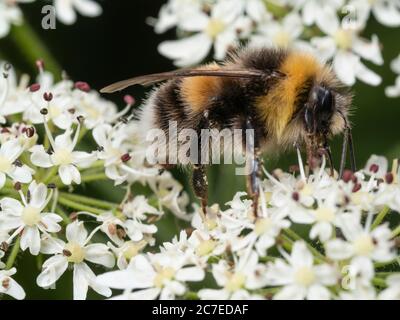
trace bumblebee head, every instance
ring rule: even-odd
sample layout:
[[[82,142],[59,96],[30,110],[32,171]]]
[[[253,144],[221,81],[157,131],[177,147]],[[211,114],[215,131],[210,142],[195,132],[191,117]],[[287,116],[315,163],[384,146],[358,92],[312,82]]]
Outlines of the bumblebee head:
[[[335,98],[331,90],[321,85],[318,85],[313,87],[310,93],[308,101],[304,104],[304,125],[306,130],[308,134],[313,135],[327,135],[330,130],[330,124],[333,116],[335,112]]]

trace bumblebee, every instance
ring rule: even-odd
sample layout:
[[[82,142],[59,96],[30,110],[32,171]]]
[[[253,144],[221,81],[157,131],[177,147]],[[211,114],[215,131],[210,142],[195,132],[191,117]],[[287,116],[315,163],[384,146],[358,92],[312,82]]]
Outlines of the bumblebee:
[[[343,86],[329,66],[322,63],[312,54],[295,50],[271,48],[242,48],[231,53],[223,63],[213,63],[190,69],[182,69],[170,72],[140,76],[113,84],[101,90],[104,94],[119,91],[136,84],[146,86],[163,82],[150,95],[142,110],[140,120],[149,128],[156,128],[164,130],[168,136],[169,121],[177,121],[178,130],[189,128],[199,132],[203,129],[252,129],[254,133],[253,145],[255,153],[247,180],[248,191],[253,200],[254,212],[257,213],[259,192],[259,180],[261,173],[261,153],[283,151],[289,148],[302,148],[306,150],[309,164],[323,152],[329,161],[333,172],[332,158],[328,142],[334,135],[343,133],[343,144],[339,175],[343,174],[348,150],[350,150],[352,171],[356,169],[350,123],[348,119],[352,98],[351,92]],[[192,164],[192,182],[194,193],[200,199],[204,215],[207,210],[207,187],[206,166],[200,163]],[[248,150],[248,146],[243,146],[243,150]]]

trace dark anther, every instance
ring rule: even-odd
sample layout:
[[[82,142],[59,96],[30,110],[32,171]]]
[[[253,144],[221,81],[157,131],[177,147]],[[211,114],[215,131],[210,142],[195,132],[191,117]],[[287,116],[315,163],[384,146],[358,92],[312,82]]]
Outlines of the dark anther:
[[[53,97],[53,94],[50,92],[45,92],[43,95],[44,100],[48,102],[52,101]]]
[[[98,146],[97,149],[97,151],[102,152],[104,151],[104,147],[102,146]]]
[[[31,93],[39,91],[41,87],[40,84],[36,83],[34,84],[32,84],[29,88],[30,92],[33,92]]]
[[[25,133],[28,138],[30,138],[34,136],[35,132],[35,128],[33,127],[28,127],[25,129]]]
[[[372,172],[373,173],[377,173],[379,169],[379,166],[376,164],[372,164],[369,169],[371,173]]]
[[[292,199],[297,202],[298,200],[299,202],[300,196],[298,192],[297,192],[293,192],[292,195]]]
[[[129,162],[127,161],[131,160],[131,156],[127,153],[121,156],[121,161],[124,162]]]
[[[68,257],[72,256],[72,253],[68,250],[65,249],[62,251],[64,256]]]
[[[48,113],[48,109],[44,108],[40,110],[40,113],[43,115],[47,115]]]
[[[361,188],[362,187],[361,184],[357,183],[358,184],[355,184],[352,190],[353,194],[354,193],[358,192]]]
[[[12,163],[17,167],[22,167],[23,164],[22,163],[19,159],[17,159]]]
[[[88,83],[80,81],[79,81],[75,83],[75,88],[84,92],[88,92],[92,89],[91,88]]]
[[[386,183],[390,184],[393,183],[394,179],[394,177],[392,173],[390,172],[389,172],[385,175],[385,179]]]
[[[17,191],[20,191],[22,187],[22,184],[20,182],[16,182],[14,185],[14,189]]]
[[[49,183],[48,185],[47,183],[47,188],[50,189],[56,189],[56,184],[54,183]]]

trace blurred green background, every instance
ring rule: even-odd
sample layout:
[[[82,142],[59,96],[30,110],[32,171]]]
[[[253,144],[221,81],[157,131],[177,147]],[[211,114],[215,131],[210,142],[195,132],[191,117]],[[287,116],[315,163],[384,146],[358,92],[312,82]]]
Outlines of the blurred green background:
[[[50,58],[45,55],[36,56],[35,50],[43,46],[50,52],[56,63],[61,66],[73,80],[87,81],[93,88],[98,89],[109,83],[132,76],[175,69],[172,63],[157,52],[157,46],[161,41],[175,38],[174,30],[161,35],[156,35],[151,26],[145,23],[148,16],[157,16],[159,8],[166,1],[156,0],[104,0],[100,2],[105,12],[99,17],[95,18],[80,17],[77,23],[69,27],[57,22],[57,30],[42,30],[41,25],[41,13],[42,1],[22,6],[28,24],[33,31],[27,38],[23,38],[26,27],[14,27],[10,35],[0,41],[0,59],[10,61],[19,73],[30,73],[33,78],[36,74],[34,60],[38,58]],[[391,159],[400,155],[400,99],[388,99],[384,93],[384,87],[394,84],[395,76],[388,65],[400,52],[400,28],[385,28],[371,18],[369,26],[365,33],[366,38],[374,33],[378,35],[383,47],[384,66],[367,65],[383,77],[383,84],[376,88],[359,82],[354,87],[354,114],[351,118],[353,124],[355,145],[358,166],[362,166],[372,153],[386,156]],[[26,254],[21,254],[17,261],[18,274],[16,278],[23,286],[27,293],[27,298],[42,299],[72,299],[72,284],[71,273],[65,274],[56,285],[63,290],[44,290],[37,287],[35,281],[41,261]],[[209,167],[210,193],[210,203],[218,202],[222,205],[231,199],[236,192],[245,189],[244,178],[234,175],[233,166],[221,166]],[[113,187],[110,182],[99,186],[83,186],[81,191],[85,193],[95,192],[107,200],[120,201],[124,191]],[[161,221],[158,241],[169,240],[183,225],[170,216]],[[290,165],[296,163],[296,157],[292,152],[275,157],[266,159],[266,167],[270,169],[278,167],[287,170]],[[145,90],[135,86],[122,93],[105,96],[123,107],[122,96],[128,93],[134,96],[139,102],[145,95]],[[340,155],[341,141],[339,137],[332,143],[334,159],[337,167]],[[186,173],[174,170],[174,175],[184,184],[187,191],[191,192],[188,186]],[[89,298],[97,298],[91,290]],[[48,65],[52,66],[52,61],[46,61]]]

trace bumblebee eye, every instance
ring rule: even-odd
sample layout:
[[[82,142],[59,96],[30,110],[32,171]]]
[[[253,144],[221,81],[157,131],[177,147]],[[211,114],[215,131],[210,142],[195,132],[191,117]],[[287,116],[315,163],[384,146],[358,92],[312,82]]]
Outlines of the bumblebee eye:
[[[317,98],[316,96],[317,104],[317,109],[318,113],[325,113],[330,114],[333,110],[333,96],[330,90],[327,89],[322,87],[319,87],[317,91]]]

